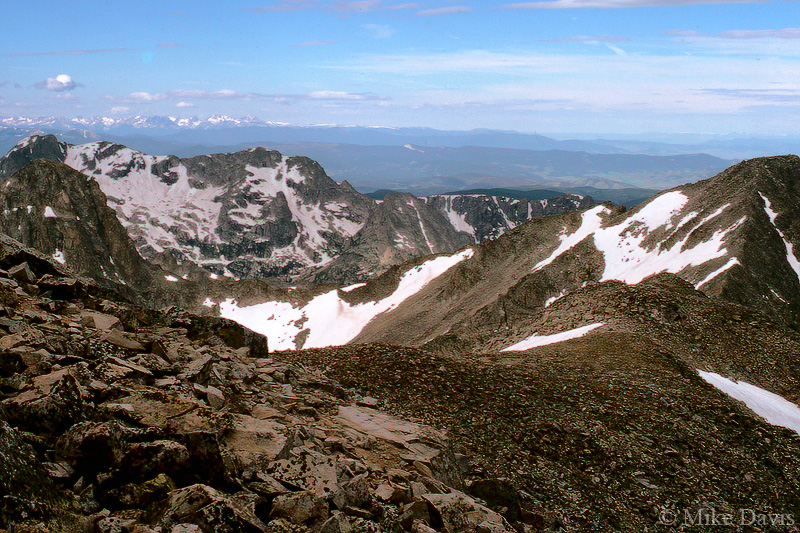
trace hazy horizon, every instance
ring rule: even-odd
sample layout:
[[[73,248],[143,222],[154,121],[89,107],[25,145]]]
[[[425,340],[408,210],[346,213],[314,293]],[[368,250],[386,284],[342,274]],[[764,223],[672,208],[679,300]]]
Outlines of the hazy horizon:
[[[185,117],[220,114],[238,117],[252,115],[274,122],[397,127],[428,127],[443,130],[496,129],[545,134],[624,135],[650,132],[757,135],[792,135],[800,118],[800,28],[790,26],[793,1],[703,0],[558,0],[516,3],[488,1],[401,3],[376,0],[344,1],[304,0],[168,3],[147,0],[133,4],[107,3],[20,2],[4,6],[9,29],[0,38],[0,116],[88,116],[166,115]]]

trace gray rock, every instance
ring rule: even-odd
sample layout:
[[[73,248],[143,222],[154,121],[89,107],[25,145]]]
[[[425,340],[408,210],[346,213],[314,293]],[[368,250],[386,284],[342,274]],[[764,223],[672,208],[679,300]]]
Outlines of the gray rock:
[[[318,533],[351,533],[353,528],[347,516],[340,512],[334,511],[331,517],[323,523]]]
[[[176,490],[170,493],[163,506],[149,514],[150,522],[161,528],[170,530],[175,525],[187,523],[196,524],[204,531],[233,531],[250,533],[262,532],[266,529],[266,525],[248,509],[240,505],[217,490],[207,485],[197,484]]]
[[[328,506],[325,501],[313,494],[307,491],[301,491],[292,493],[280,495],[273,500],[270,518],[285,518],[296,524],[301,524],[313,521],[324,520],[328,517]]]
[[[438,515],[447,533],[457,533],[473,529],[483,523],[483,527],[489,527],[487,523],[496,524],[497,528],[492,532],[506,531],[511,532],[512,528],[501,515],[478,503],[464,493],[455,491],[448,494],[428,494],[423,496],[424,500],[428,502],[432,511]]]

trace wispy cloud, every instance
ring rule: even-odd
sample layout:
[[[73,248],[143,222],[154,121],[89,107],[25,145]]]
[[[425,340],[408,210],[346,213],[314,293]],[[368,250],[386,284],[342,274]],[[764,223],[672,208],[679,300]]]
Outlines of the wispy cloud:
[[[135,103],[139,103],[154,102],[163,100],[168,97],[164,94],[153,94],[146,92],[133,92],[128,95],[127,100]]]
[[[416,12],[415,16],[419,17],[436,16],[470,12],[472,8],[468,6],[450,6],[446,7],[427,9]]]
[[[800,90],[764,89],[740,89],[713,88],[701,90],[704,93],[726,98],[753,100],[761,102],[769,102],[774,103],[783,102],[796,104],[800,103]]]
[[[387,100],[387,98],[371,93],[355,93],[340,91],[314,91],[300,97],[300,98],[311,100],[347,100],[351,101],[382,100]]]
[[[190,108],[195,107],[195,105],[191,103],[183,101],[176,103],[175,107],[182,108]]]
[[[394,35],[395,32],[394,29],[387,25],[375,24],[363,24],[361,27],[368,31],[373,38],[380,39],[384,39],[389,38]]]
[[[71,76],[65,74],[61,74],[53,78],[47,78],[35,84],[35,88],[56,92],[70,91],[76,88],[80,85],[71,78]]]
[[[316,40],[311,41],[306,41],[293,45],[295,47],[305,47],[324,46],[329,45],[336,44],[336,41]]]
[[[781,28],[783,29],[765,30],[733,30],[712,34],[705,34],[690,30],[670,30],[666,32],[669,35],[680,37],[705,38],[713,38],[735,40],[774,39],[800,39],[800,28]]]
[[[551,39],[542,40],[541,42],[579,42],[598,43],[625,42],[630,41],[630,37],[616,36],[601,35],[597,36],[577,36],[565,38]]]
[[[255,99],[268,97],[268,95],[256,93],[244,93],[228,89],[224,89],[216,91],[196,90],[187,90],[180,89],[162,93],[136,92],[131,93],[121,101],[133,103],[147,103],[158,102],[168,100],[178,100],[183,101],[187,99],[218,100],[236,100],[247,101]]]
[[[775,57],[767,61],[754,61],[752,57],[736,55],[725,56],[675,53],[671,55],[624,54],[623,49],[611,54],[598,52],[590,54],[542,53],[501,53],[474,50],[454,53],[371,55],[328,66],[360,73],[369,72],[395,80],[412,80],[417,90],[406,92],[402,100],[392,99],[396,104],[413,101],[420,104],[452,102],[549,100],[558,99],[570,100],[572,109],[621,112],[696,113],[708,114],[739,113],[759,99],[778,105],[791,105],[791,96],[800,91],[800,81],[781,73],[797,71],[799,61],[794,57]],[[456,88],[440,89],[442,76],[457,74],[463,82]],[[707,90],[710,80],[715,80],[711,87],[724,87],[728,92]],[[497,82],[504,79],[513,80],[506,83]]]
[[[354,1],[338,1],[328,7],[329,10],[340,13],[368,12],[376,10],[381,4],[380,0],[356,0]]]
[[[609,9],[642,7],[661,6],[675,6],[705,4],[751,3],[760,3],[765,0],[551,0],[553,1],[526,2],[507,4],[501,7],[505,9]]]
[[[303,0],[285,0],[274,5],[262,7],[248,8],[242,8],[243,11],[255,13],[278,12],[290,12],[307,10],[320,6],[319,2]]]
[[[274,103],[281,104],[295,104],[299,102],[319,102],[321,105],[327,103],[333,105],[351,105],[368,102],[377,102],[381,103],[389,101],[391,98],[372,93],[357,93],[342,91],[319,90],[303,94],[294,94],[272,95],[270,97]]]
[[[130,107],[124,106],[115,106],[110,109],[110,113],[113,114],[124,114],[129,112],[130,111]]]
[[[159,48],[178,48],[183,47],[183,45],[179,43],[171,42],[162,42],[164,43],[160,43],[156,46]]]
[[[279,12],[292,12],[305,11],[315,9],[322,9],[329,12],[342,14],[376,12],[374,11],[390,11],[414,9],[418,9],[421,5],[417,3],[407,3],[386,5],[380,0],[360,0],[325,2],[321,2],[313,0],[282,0],[276,4],[268,6],[247,8],[242,8],[243,11],[260,14],[260,13]]]
[[[10,53],[1,54],[5,57],[20,57],[43,56],[79,55],[122,52],[134,51],[134,49],[122,48],[116,48],[112,49],[102,49],[80,50],[66,50],[42,52],[32,52]]]

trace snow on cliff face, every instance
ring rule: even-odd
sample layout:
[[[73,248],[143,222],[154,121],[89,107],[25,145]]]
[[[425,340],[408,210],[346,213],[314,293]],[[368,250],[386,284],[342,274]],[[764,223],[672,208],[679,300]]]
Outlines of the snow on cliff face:
[[[542,200],[517,199],[495,195],[481,194],[447,195],[433,195],[421,198],[425,202],[442,213],[456,230],[470,235],[477,242],[495,238],[507,231],[535,217],[582,209],[588,207],[591,202],[587,197],[576,195],[562,195]]]
[[[253,149],[233,154],[217,154],[184,160],[171,156],[153,156],[105,141],[67,147],[65,163],[97,181],[142,254],[146,258],[168,249],[178,250],[195,263],[223,272],[227,268],[239,276],[289,274],[304,267],[324,265],[336,256],[344,241],[354,235],[363,225],[370,200],[328,178],[319,166],[304,158],[291,157],[261,149]]]
[[[318,295],[303,306],[281,301],[271,301],[241,308],[232,298],[220,303],[220,316],[233,320],[268,337],[271,349],[278,350],[327,347],[346,344],[356,338],[371,320],[381,314],[392,310],[420,291],[432,281],[457,264],[473,256],[473,249],[468,249],[454,255],[436,257],[406,271],[392,294],[380,300],[351,304],[340,297],[340,289]],[[307,333],[307,337],[302,341],[302,333]]]
[[[690,267],[698,267],[727,256],[726,237],[745,222],[744,217],[733,224],[716,228],[707,239],[689,246],[688,242],[693,230],[711,222],[728,208],[727,204],[698,221],[696,211],[686,212],[687,196],[679,191],[671,191],[658,196],[618,224],[604,225],[610,211],[607,207],[599,205],[583,213],[581,226],[572,233],[564,232],[560,237],[560,243],[553,252],[534,267],[534,271],[540,270],[585,239],[591,238],[596,249],[603,254],[605,269],[599,281],[618,280],[633,285],[651,275],[663,272],[679,273],[698,287],[739,262],[734,258],[730,258],[724,267],[713,270],[705,269],[694,274],[687,271]],[[647,240],[655,234],[662,235],[654,243]]]

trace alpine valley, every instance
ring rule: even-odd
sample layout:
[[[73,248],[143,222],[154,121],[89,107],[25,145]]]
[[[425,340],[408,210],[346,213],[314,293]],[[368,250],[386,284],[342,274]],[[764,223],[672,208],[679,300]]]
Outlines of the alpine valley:
[[[0,527],[13,531],[353,533],[357,532],[480,533],[555,531],[799,531],[800,493],[800,157],[789,155],[745,160],[712,177],[661,192],[630,210],[578,194],[537,200],[482,194],[415,195],[391,192],[378,201],[330,178],[314,160],[261,148],[185,158],[150,155],[103,140],[72,146],[49,134],[20,141],[0,162]]]

